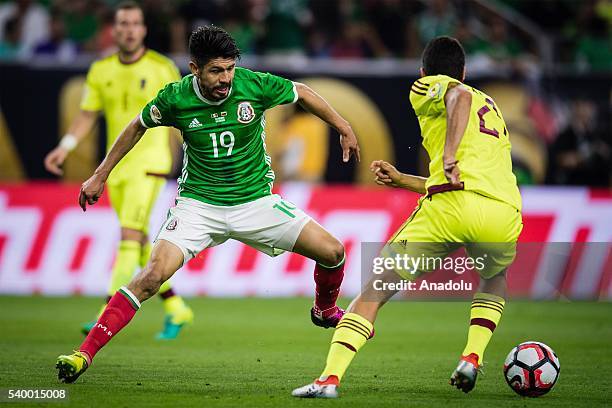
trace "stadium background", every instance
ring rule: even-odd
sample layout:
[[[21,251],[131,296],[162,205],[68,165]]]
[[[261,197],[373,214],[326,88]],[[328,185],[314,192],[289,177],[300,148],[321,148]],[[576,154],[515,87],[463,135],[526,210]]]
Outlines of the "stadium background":
[[[445,384],[465,338],[468,304],[453,302],[390,302],[376,322],[377,336],[356,360],[343,385],[340,406],[528,406],[610,406],[612,263],[611,121],[612,99],[612,3],[608,0],[206,0],[192,1],[142,0],[148,26],[147,46],[171,56],[186,74],[186,37],[193,26],[213,22],[233,33],[244,53],[241,65],[308,82],[352,122],[362,148],[362,164],[341,165],[337,136],[314,118],[281,106],[268,113],[267,143],[279,179],[275,189],[307,211],[344,241],[349,256],[342,295],[355,295],[360,283],[360,241],[383,241],[412,210],[418,195],[403,191],[375,187],[366,168],[372,158],[389,159],[403,171],[426,175],[428,161],[421,149],[417,122],[408,100],[409,87],[418,74],[420,52],[434,35],[449,34],[461,38],[468,52],[468,82],[491,94],[504,113],[513,142],[513,158],[524,200],[524,227],[519,255],[510,274],[510,293],[521,300],[509,302],[486,356],[486,370],[475,391],[464,397]],[[112,52],[111,28],[113,0],[0,0],[0,387],[59,388],[52,365],[58,355],[82,341],[78,325],[91,319],[104,294],[118,239],[117,222],[105,196],[84,215],[76,204],[78,188],[104,155],[104,122],[69,157],[61,181],[44,172],[43,156],[56,145],[77,109],[85,73],[92,60]],[[203,253],[175,275],[175,284],[196,312],[196,323],[171,344],[152,341],[162,318],[161,304],[156,299],[146,303],[138,318],[97,357],[96,366],[69,388],[71,406],[304,406],[304,401],[290,400],[289,391],[317,374],[327,349],[331,332],[312,327],[307,315],[314,287],[311,263],[291,254],[272,259],[239,244],[230,242]],[[536,402],[517,399],[500,375],[501,363],[512,346],[528,339],[547,342],[561,358],[562,374],[556,389]],[[158,227],[176,192],[171,180],[156,204],[151,230]]]

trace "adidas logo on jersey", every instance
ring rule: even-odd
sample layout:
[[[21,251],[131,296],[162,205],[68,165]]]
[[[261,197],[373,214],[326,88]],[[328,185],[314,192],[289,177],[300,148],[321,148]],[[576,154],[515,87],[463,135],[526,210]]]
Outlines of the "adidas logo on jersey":
[[[188,128],[192,128],[201,127],[202,125],[198,120],[197,118],[194,118],[189,125]]]

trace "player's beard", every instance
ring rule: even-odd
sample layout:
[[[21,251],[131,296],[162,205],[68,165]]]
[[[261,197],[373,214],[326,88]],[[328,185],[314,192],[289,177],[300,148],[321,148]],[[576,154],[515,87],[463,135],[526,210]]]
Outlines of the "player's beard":
[[[227,98],[232,85],[232,81],[227,84],[220,85],[210,88],[210,90],[202,85],[201,81],[198,78],[198,82],[200,89],[201,93],[209,100],[218,101]],[[217,89],[221,89],[223,88],[227,88],[227,92],[225,95],[219,96],[216,95],[215,92]]]

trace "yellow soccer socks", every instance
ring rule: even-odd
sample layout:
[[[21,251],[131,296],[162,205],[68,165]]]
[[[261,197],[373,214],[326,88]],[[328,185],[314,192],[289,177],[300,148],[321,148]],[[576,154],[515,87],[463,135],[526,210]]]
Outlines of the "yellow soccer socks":
[[[462,355],[467,356],[474,353],[478,356],[478,365],[482,364],[484,352],[491,338],[493,333],[501,318],[505,303],[504,299],[495,295],[484,293],[476,293],[471,304],[470,322],[467,343]]]
[[[180,313],[183,309],[188,308],[184,301],[180,296],[175,295],[172,289],[169,290],[172,291],[172,296],[165,298],[163,296],[169,293],[167,291],[162,293],[162,297],[163,303],[164,310],[167,315],[176,315]]]
[[[363,317],[355,313],[346,313],[338,324],[335,330],[332,340],[325,368],[323,371],[319,380],[324,381],[333,376],[337,377],[337,381],[339,382],[356,354],[369,338],[373,328],[373,324]]]
[[[145,267],[151,255],[152,250],[152,246],[150,242],[146,242],[141,248],[141,252],[139,260],[139,265],[141,269]]]
[[[139,269],[142,246],[139,241],[123,240],[119,242],[119,247],[112,271],[111,281],[109,289],[109,293],[112,297],[122,286],[126,286],[130,281],[135,272]]]

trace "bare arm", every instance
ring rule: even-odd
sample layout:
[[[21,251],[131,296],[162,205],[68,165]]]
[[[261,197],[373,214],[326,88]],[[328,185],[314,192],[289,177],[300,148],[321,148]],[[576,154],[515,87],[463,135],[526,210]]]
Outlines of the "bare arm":
[[[66,134],[58,146],[48,153],[44,160],[45,169],[50,172],[56,175],[62,175],[63,171],[61,167],[66,159],[71,150],[75,148],[78,143],[89,133],[95,124],[99,115],[99,111],[92,111],[80,110],[77,116],[72,122]]]
[[[86,204],[92,205],[95,204],[103,192],[104,184],[110,173],[119,162],[136,144],[145,132],[146,128],[142,125],[138,116],[132,120],[115,141],[109,152],[90,178],[83,183],[79,197],[79,204],[84,211],[86,211]]]
[[[94,111],[80,110],[77,117],[73,121],[68,129],[67,133],[74,135],[80,142],[90,132],[97,120],[99,115],[99,111]]]
[[[460,173],[456,157],[456,153],[463,137],[469,120],[469,115],[471,106],[472,96],[468,90],[459,84],[448,90],[444,98],[447,112],[447,125],[446,138],[443,156],[443,164],[446,177],[451,184],[456,185],[460,185]]]
[[[421,194],[426,194],[427,192],[425,186],[427,178],[419,176],[412,175],[401,173],[401,178],[399,182],[399,187]]]
[[[360,160],[359,148],[356,137],[349,123],[341,116],[337,113],[329,103],[308,86],[301,83],[295,82],[296,89],[298,96],[298,102],[303,108],[312,113],[324,121],[340,133],[340,141],[343,151],[343,161],[347,163],[352,153],[355,155],[358,161]]]
[[[376,160],[371,163],[370,168],[375,175],[375,182],[380,185],[402,188],[421,194],[426,194],[426,190],[425,186],[427,178],[419,176],[411,175],[399,172],[394,166],[387,162],[382,160]]]

